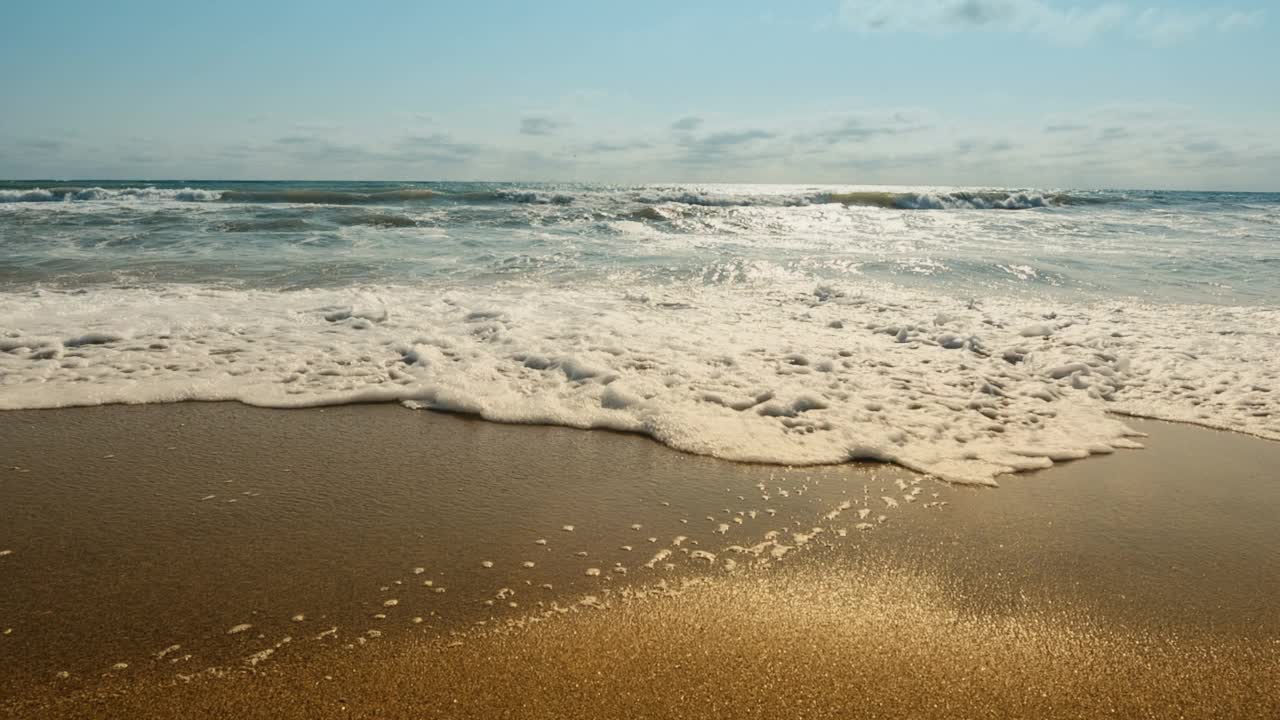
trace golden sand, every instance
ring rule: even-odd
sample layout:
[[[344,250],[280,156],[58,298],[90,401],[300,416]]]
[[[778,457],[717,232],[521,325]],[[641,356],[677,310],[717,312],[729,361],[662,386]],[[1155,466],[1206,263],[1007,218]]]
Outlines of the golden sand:
[[[724,463],[674,453],[642,438],[553,428],[510,427],[375,405],[284,413],[226,405],[175,405],[0,414],[0,447],[9,448],[0,479],[0,646],[0,716],[11,717],[1273,717],[1280,715],[1280,536],[1280,445],[1196,428],[1143,422],[1150,447],[1005,480],[998,490],[953,489],[885,465],[791,470]]]

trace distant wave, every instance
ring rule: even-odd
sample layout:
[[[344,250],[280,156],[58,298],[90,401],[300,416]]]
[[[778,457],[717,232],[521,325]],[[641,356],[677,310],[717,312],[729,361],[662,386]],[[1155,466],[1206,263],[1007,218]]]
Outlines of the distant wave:
[[[957,191],[933,193],[864,191],[862,192],[832,193],[823,197],[826,202],[842,204],[848,206],[861,206],[908,210],[963,209],[1002,209],[1007,210],[1041,208],[1087,203],[1089,199],[1062,193],[1017,192],[1001,191]]]
[[[1111,202],[1115,199],[1055,192],[1017,191],[957,191],[940,192],[857,191],[795,195],[727,195],[693,192],[637,196],[635,201],[649,205],[683,205],[701,207],[788,207],[836,203],[848,206],[878,207],[887,209],[910,210],[967,209],[1028,209]]]
[[[434,191],[420,188],[368,193],[315,189],[230,190],[222,191],[219,198],[225,202],[282,203],[307,204],[357,204],[431,200],[439,195]]]
[[[57,202],[123,200],[172,200],[194,202],[207,202],[219,200],[222,192],[194,188],[166,189],[147,187],[137,187],[110,189],[98,187],[54,187],[11,190],[0,190],[0,203],[29,202]]]
[[[414,219],[406,216],[388,213],[366,213],[359,215],[339,219],[338,224],[346,226],[367,226],[385,228],[396,228],[413,227],[418,224]]]
[[[151,187],[41,187],[16,189],[0,189],[0,203],[107,201],[158,201],[338,205],[389,204],[442,200],[460,204],[521,204],[550,206],[577,205],[630,216],[639,220],[667,220],[643,209],[658,206],[677,208],[791,207],[826,204],[905,210],[950,210],[955,209],[1014,210],[1115,202],[1124,198],[1050,191],[960,190],[928,192],[892,191],[809,192],[789,194],[720,193],[689,189],[622,188],[609,190],[585,190],[577,194],[550,189],[512,187],[451,191],[411,188],[366,192],[350,189],[269,187],[246,189],[159,188]]]
[[[145,187],[112,188],[91,187],[55,187],[9,190],[0,190],[0,202],[14,203],[29,202],[58,202],[136,200],[162,200],[196,202],[218,202],[318,204],[354,204],[400,202],[429,200],[438,196],[437,192],[426,189],[407,189],[369,193],[316,189],[222,190],[187,188],[180,189]]]
[[[499,203],[504,202],[522,204],[546,204],[565,205],[574,202],[576,198],[571,195],[563,193],[546,193],[529,190],[509,189],[497,189],[459,193],[445,196],[450,199],[474,203],[494,202]]]

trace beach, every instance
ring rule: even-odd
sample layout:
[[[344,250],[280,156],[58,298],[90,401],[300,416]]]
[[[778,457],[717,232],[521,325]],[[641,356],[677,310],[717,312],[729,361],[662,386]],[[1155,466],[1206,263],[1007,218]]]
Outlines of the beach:
[[[705,716],[904,717],[1268,717],[1280,711],[1280,559],[1273,520],[1280,515],[1280,443],[1190,426],[1122,418],[1145,447],[1002,477],[998,488],[952,486],[894,465],[860,463],[796,468],[725,461],[677,452],[640,435],[490,422],[384,404],[278,411],[222,402],[5,412],[0,417],[0,581],[0,714],[9,717],[670,717]]]

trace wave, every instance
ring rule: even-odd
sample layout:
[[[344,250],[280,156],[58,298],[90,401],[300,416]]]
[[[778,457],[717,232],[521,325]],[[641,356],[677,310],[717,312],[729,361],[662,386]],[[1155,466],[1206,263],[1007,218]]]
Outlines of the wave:
[[[385,228],[397,228],[414,227],[418,224],[414,219],[401,215],[385,213],[366,213],[340,219],[337,223],[344,226],[365,226]]]
[[[385,204],[442,200],[460,204],[520,204],[553,206],[582,205],[624,214],[637,213],[636,219],[660,220],[642,208],[657,206],[700,208],[771,207],[800,207],[817,204],[834,204],[902,210],[994,209],[999,210],[1031,209],[1114,202],[1125,198],[1063,192],[986,190],[809,192],[789,194],[714,193],[695,189],[640,189],[588,190],[575,194],[547,189],[511,187],[444,191],[425,188],[407,188],[366,192],[349,189],[268,187],[249,189],[223,189],[132,187],[115,188],[67,187],[0,189],[0,203],[103,201],[158,201],[338,205]]]
[[[499,203],[567,205],[572,203],[577,199],[573,196],[565,193],[541,193],[536,191],[511,189],[475,191],[453,194],[446,196],[450,199],[478,203],[492,202]]]
[[[0,190],[0,203],[100,201],[111,200],[171,200],[193,202],[209,202],[218,200],[222,193],[218,191],[193,188],[172,189],[148,187],[134,187],[110,189],[99,187],[54,187],[11,190]]]
[[[419,188],[367,193],[318,189],[229,190],[220,192],[220,200],[227,202],[258,203],[327,204],[359,204],[432,200],[440,195],[432,190]]]
[[[812,285],[800,280],[745,293],[741,288],[700,288],[692,293],[663,285],[477,288],[374,286],[336,290],[248,291],[213,287],[99,288],[83,293],[0,293],[0,410],[122,403],[230,400],[281,408],[381,401],[473,414],[496,421],[640,432],[679,450],[737,461],[800,465],[877,458],[959,482],[993,483],[996,475],[1135,446],[1131,431],[1107,411],[1201,423],[1280,440],[1280,401],[1273,392],[1280,365],[1274,353],[1280,310],[1121,303],[1108,313],[1091,304],[1055,303],[1053,313],[1017,298],[984,297],[981,309],[949,293],[867,286]],[[746,315],[770,328],[741,343],[740,318]],[[678,309],[697,312],[696,323],[670,315]],[[579,323],[582,307],[592,307],[592,323]]]
[[[367,193],[335,190],[315,189],[217,190],[194,188],[165,188],[143,187],[110,188],[96,187],[54,187],[7,190],[0,190],[0,203],[160,200],[195,202],[285,203],[300,204],[366,204],[431,200],[439,196],[437,192],[427,189],[405,189]]]
[[[1093,199],[1061,193],[1044,193],[1021,191],[957,191],[933,193],[871,191],[830,193],[820,197],[820,201],[851,206],[878,207],[888,209],[913,210],[962,209],[1001,209],[1008,210],[1042,208],[1088,203]]]
[[[226,222],[216,226],[220,231],[230,233],[275,232],[296,232],[308,230],[312,227],[304,218],[277,218],[265,220],[247,220]]]

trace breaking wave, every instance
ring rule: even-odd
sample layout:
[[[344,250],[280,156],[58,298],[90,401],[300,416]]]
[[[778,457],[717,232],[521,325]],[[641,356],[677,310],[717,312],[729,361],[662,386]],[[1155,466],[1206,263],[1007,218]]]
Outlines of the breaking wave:
[[[166,189],[147,187],[137,187],[110,189],[99,187],[55,187],[8,190],[0,190],[0,203],[97,201],[112,200],[172,200],[194,202],[208,202],[218,200],[222,194],[218,191],[194,188]]]
[[[0,203],[115,201],[164,201],[335,205],[392,204],[443,200],[459,204],[521,204],[554,206],[581,205],[588,208],[630,205],[637,219],[658,219],[643,209],[654,206],[678,206],[712,208],[757,207],[792,207],[825,204],[904,210],[942,210],[965,209],[1016,210],[1114,202],[1122,198],[1027,190],[881,191],[807,192],[790,194],[719,193],[694,189],[672,190],[635,188],[600,191],[567,192],[529,188],[448,189],[408,188],[364,192],[350,189],[312,188],[227,189],[132,187],[70,187],[0,189]]]
[[[981,192],[959,191],[937,193],[891,192],[868,191],[864,192],[832,193],[825,196],[825,201],[850,206],[861,206],[908,210],[967,209],[1000,209],[1007,210],[1041,208],[1086,203],[1087,199],[1062,193],[1014,192],[999,191]]]
[[[271,190],[230,190],[222,191],[219,199],[225,202],[315,204],[352,204],[404,202],[432,200],[438,196],[437,192],[427,189],[407,189],[369,193],[316,189],[273,189]]]

